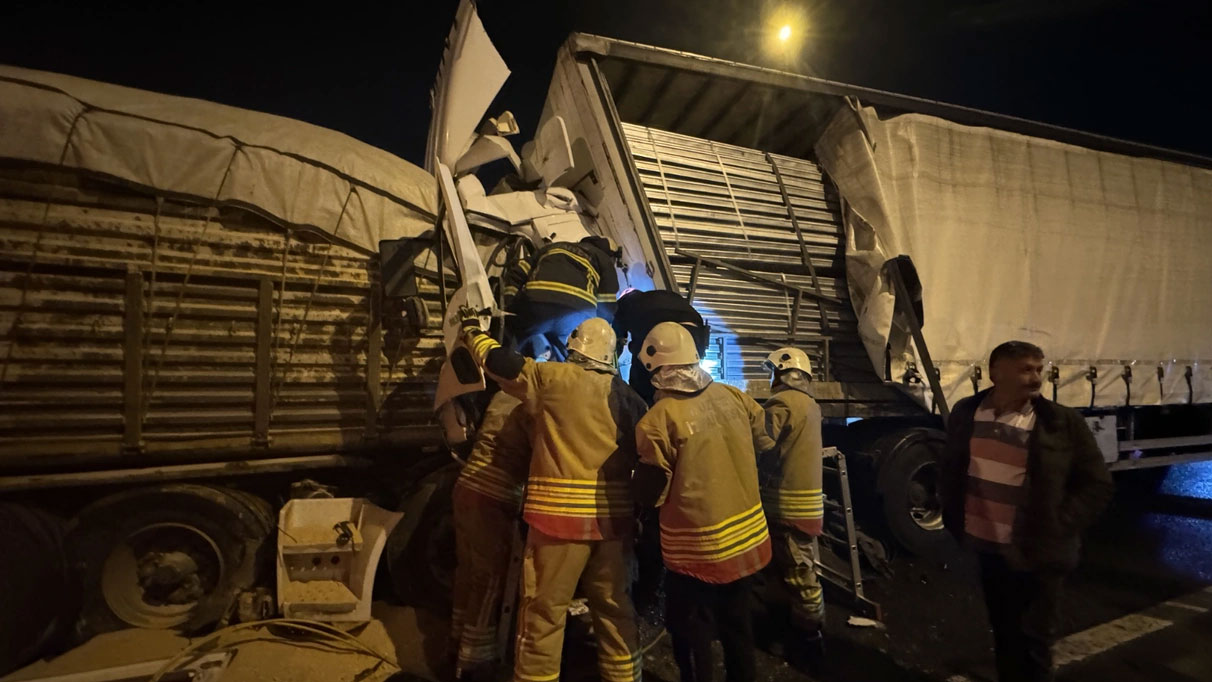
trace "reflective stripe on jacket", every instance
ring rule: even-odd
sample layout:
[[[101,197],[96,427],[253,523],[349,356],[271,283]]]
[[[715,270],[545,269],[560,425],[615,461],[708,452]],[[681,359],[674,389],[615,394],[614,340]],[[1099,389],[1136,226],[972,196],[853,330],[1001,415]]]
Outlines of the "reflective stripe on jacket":
[[[515,508],[521,503],[523,487],[529,466],[530,446],[527,424],[528,418],[518,399],[502,391],[494,395],[485,412],[474,446],[455,484],[456,498],[471,503],[482,501],[497,503]]]
[[[532,451],[523,508],[523,519],[546,535],[567,540],[592,540],[622,537],[632,531],[635,507],[629,484],[636,461],[634,429],[646,406],[640,397],[613,373],[590,370],[571,363],[538,363],[527,357],[514,378],[496,375],[486,366],[485,371],[508,393],[521,400],[530,419]],[[488,354],[501,346],[487,335],[477,334],[469,344],[473,355],[483,367]]]
[[[777,448],[763,454],[760,463],[762,505],[770,522],[793,527],[813,535],[820,535],[823,529],[824,497],[822,487],[822,449],[821,410],[814,399],[800,390],[784,387],[767,400],[765,409],[768,431],[775,441]]]
[[[764,450],[774,445],[766,434],[763,409],[739,389],[714,382],[696,394],[667,392],[640,421],[636,434],[641,462],[667,472],[665,488],[659,499],[662,553],[668,569],[710,583],[728,583],[755,573],[769,562],[772,550],[759,495],[755,443]]]
[[[619,284],[614,262],[610,255],[593,246],[567,242],[559,242],[543,247],[528,259],[517,262],[508,269],[504,277],[504,292],[507,308],[512,309],[515,296],[523,296],[530,301],[557,304],[572,309],[596,309],[600,316],[612,319],[616,306]]]

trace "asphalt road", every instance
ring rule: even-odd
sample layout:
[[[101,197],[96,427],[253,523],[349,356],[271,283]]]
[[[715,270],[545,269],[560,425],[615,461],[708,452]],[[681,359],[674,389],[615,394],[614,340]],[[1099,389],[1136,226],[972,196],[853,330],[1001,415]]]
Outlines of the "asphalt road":
[[[1055,650],[1062,681],[1097,680],[1101,682],[1212,682],[1212,498],[1212,462],[1174,467],[1156,491],[1131,473],[1117,479],[1117,494],[1110,508],[1087,535],[1082,564],[1067,582],[1060,639]],[[830,605],[825,669],[811,673],[787,665],[774,644],[766,643],[759,653],[759,679],[842,681],[892,680],[995,681],[992,645],[973,557],[955,547],[942,563],[903,557],[893,559],[893,577],[867,577],[868,594],[882,605],[886,629],[863,629],[846,625],[850,610],[837,603]],[[652,648],[645,660],[645,679],[674,682],[678,679],[667,637]],[[758,614],[759,625],[777,633],[778,627],[768,614]]]

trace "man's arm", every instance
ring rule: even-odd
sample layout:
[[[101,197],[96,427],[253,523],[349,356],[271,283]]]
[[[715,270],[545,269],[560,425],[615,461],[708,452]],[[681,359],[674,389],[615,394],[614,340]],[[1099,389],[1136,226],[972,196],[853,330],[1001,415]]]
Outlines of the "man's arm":
[[[618,298],[619,286],[618,277],[613,258],[609,255],[599,250],[597,256],[593,262],[598,270],[599,280],[597,294],[597,316],[612,322],[618,307]]]
[[[767,414],[760,405],[746,394],[736,391],[741,398],[748,413],[752,434],[755,453],[757,455],[773,450],[778,446],[772,435],[772,432],[768,430],[767,419]]]
[[[766,432],[773,442],[773,446],[759,450],[758,455],[776,450],[786,436],[787,426],[790,419],[790,409],[783,403],[773,400],[768,400],[764,409],[765,415],[765,424]],[[755,438],[755,449],[758,444]]]
[[[636,429],[637,448],[639,459],[633,479],[633,493],[637,503],[643,506],[659,506],[664,503],[668,495],[676,453],[662,416],[658,413],[650,411],[638,423]]]
[[[462,337],[474,360],[484,371],[499,384],[502,390],[528,404],[532,403],[536,391],[537,375],[536,362],[516,352],[502,347],[497,341],[479,328],[479,321],[474,310],[462,311],[463,319]]]
[[[940,463],[939,492],[941,498],[944,526],[958,539],[962,539],[964,532],[964,501],[967,473],[964,462],[963,453],[968,446],[966,442],[968,432],[966,426],[971,426],[971,415],[962,407],[962,402],[954,407],[946,424],[947,439],[942,462]]]
[[[512,481],[520,486],[526,479],[532,452],[530,433],[531,418],[524,405],[517,405],[506,418],[496,438],[496,451],[494,455],[494,462],[510,476]]]
[[[1062,501],[1058,514],[1059,523],[1075,532],[1080,532],[1092,524],[1110,501],[1114,493],[1114,484],[1097,444],[1084,419],[1074,412],[1068,416],[1070,436],[1073,447],[1073,460],[1067,485],[1067,497]]]
[[[533,264],[530,258],[523,257],[510,265],[502,276],[503,292],[503,301],[505,308],[509,307],[513,299],[521,290],[528,280]]]

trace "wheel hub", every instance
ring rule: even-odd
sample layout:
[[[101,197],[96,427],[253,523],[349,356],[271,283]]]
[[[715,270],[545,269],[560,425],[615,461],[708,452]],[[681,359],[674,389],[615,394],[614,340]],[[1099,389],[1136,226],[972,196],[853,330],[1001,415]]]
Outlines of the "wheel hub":
[[[923,463],[912,472],[907,489],[908,512],[918,526],[926,530],[940,530],[943,526],[941,503],[938,497],[938,466],[934,463]]]
[[[187,622],[195,605],[220,584],[224,570],[222,555],[213,539],[201,529],[186,524],[158,523],[138,528],[114,546],[105,563],[102,574],[102,593],[109,607],[120,619],[132,626],[148,628],[172,628]]]

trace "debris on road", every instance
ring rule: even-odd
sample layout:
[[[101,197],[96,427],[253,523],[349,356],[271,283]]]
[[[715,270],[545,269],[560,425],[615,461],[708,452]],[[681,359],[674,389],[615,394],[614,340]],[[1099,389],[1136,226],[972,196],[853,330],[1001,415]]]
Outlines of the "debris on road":
[[[859,616],[850,616],[847,621],[847,624],[853,627],[868,628],[885,629],[885,625],[881,622],[872,619]]]

